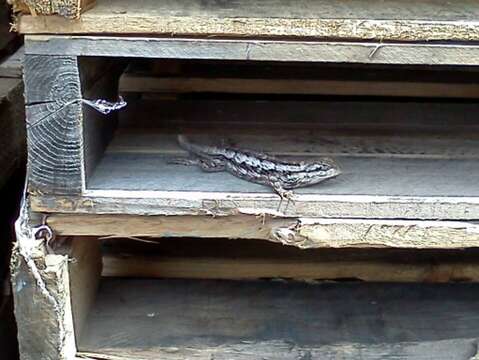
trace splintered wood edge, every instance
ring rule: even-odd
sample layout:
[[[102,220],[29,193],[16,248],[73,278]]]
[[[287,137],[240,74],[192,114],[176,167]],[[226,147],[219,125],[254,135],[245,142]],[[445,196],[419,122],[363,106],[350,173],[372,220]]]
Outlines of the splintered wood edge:
[[[445,249],[458,249],[479,246],[479,224],[453,221],[386,220],[352,219],[324,219],[316,218],[284,219],[267,216],[253,216],[241,215],[221,217],[189,216],[146,216],[110,215],[81,215],[51,214],[46,221],[58,235],[77,235],[109,237],[199,237],[266,240],[303,249],[314,248],[360,248],[365,247],[384,248]]]
[[[474,65],[479,64],[479,45],[446,44],[388,43],[376,42],[366,43],[319,41],[252,40],[194,39],[89,36],[39,35],[28,35],[25,41],[25,54],[130,57],[176,59],[209,59],[266,61],[317,62],[341,62],[375,64]]]

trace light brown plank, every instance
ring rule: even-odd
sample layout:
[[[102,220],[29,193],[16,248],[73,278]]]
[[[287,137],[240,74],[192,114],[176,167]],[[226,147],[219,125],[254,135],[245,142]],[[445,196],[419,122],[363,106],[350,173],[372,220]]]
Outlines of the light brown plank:
[[[265,241],[241,239],[234,241],[227,239],[168,238],[154,239],[130,239],[115,238],[103,240],[103,276],[118,277],[224,279],[283,279],[306,280],[339,280],[352,279],[366,281],[423,282],[479,281],[478,253],[477,249],[459,250],[424,250],[420,251],[405,249],[310,249],[306,250]]]
[[[365,281],[382,282],[388,281],[401,282],[422,282],[479,281],[479,266],[475,263],[442,263],[415,263],[401,264],[378,261],[373,258],[363,261],[354,261],[342,260],[339,254],[337,261],[328,261],[322,262],[320,258],[316,261],[310,261],[264,258],[203,258],[157,256],[139,256],[135,254],[106,254],[103,258],[103,270],[102,275],[106,277],[139,278],[180,278],[203,279],[233,279],[237,280],[270,278],[274,279],[281,278],[300,280],[331,280],[354,279]]]
[[[142,237],[197,237],[261,239],[305,249],[310,248],[388,247],[393,248],[438,249],[454,249],[479,246],[479,225],[466,222],[403,220],[335,219],[285,219],[254,216],[239,215],[213,218],[197,216],[190,217],[182,216],[169,216],[83,215],[52,214],[47,221],[57,233],[63,235],[91,236]]]
[[[392,82],[380,81],[316,80],[294,79],[258,79],[224,78],[192,78],[170,77],[152,77],[129,74],[124,74],[120,80],[120,92],[163,93],[190,93],[213,92],[237,94],[243,93],[254,94],[339,95],[382,96],[419,97],[479,98],[479,85],[473,84],[420,82],[408,81],[396,81]]]
[[[82,33],[145,34],[191,36],[279,37],[308,37],[328,39],[352,39],[412,41],[451,40],[477,40],[479,36],[479,28],[476,21],[479,11],[477,2],[469,0],[451,3],[444,0],[429,0],[420,2],[391,0],[383,1],[376,0],[356,1],[302,1],[293,3],[278,0],[265,2],[250,0],[225,4],[212,1],[202,2],[198,0],[166,1],[143,0],[133,3],[127,0],[99,0],[93,9],[84,13],[81,22],[72,22],[59,17],[42,18],[30,16],[21,17],[18,27],[21,33],[61,33],[65,34]]]

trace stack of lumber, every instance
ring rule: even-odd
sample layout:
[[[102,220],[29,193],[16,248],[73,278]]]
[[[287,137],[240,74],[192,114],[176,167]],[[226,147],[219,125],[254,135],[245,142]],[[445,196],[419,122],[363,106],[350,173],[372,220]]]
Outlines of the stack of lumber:
[[[479,190],[478,85],[479,45],[479,5],[476,1],[412,0],[257,1],[170,0],[14,1],[17,28],[25,37],[25,92],[28,151],[28,206],[17,229],[18,245],[11,257],[21,358],[37,359],[40,352],[45,359],[173,359],[196,358],[200,359],[427,358],[461,359],[477,356],[477,305],[475,298],[479,276]],[[176,134],[185,133],[200,144],[225,143],[286,158],[313,159],[322,156],[334,157],[342,165],[343,175],[326,183],[296,190],[295,202],[282,208],[271,189],[236,178],[228,173],[203,173],[199,168],[178,165],[171,160],[188,155],[177,145]],[[96,100],[117,101],[122,94],[129,105],[105,115],[92,108]],[[457,284],[407,284],[403,282],[461,282]],[[361,281],[385,282],[365,285]]]

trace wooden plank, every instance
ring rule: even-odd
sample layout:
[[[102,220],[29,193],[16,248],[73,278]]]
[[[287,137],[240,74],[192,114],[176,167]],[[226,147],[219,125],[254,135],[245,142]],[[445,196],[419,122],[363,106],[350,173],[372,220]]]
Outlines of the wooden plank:
[[[87,317],[96,297],[102,269],[102,261],[99,241],[93,241],[80,237],[76,237],[71,240],[69,248],[68,255],[70,260],[69,265],[69,277],[70,281],[69,286],[70,288],[73,322],[76,340],[81,335]]]
[[[299,195],[296,205],[292,204],[292,208],[300,206],[301,200],[308,200],[307,195],[338,195],[342,196],[355,195],[413,197],[479,197],[479,190],[475,181],[479,173],[479,162],[475,159],[463,159],[457,158],[453,161],[446,159],[409,158],[365,157],[345,155],[337,159],[342,169],[341,176],[318,185],[294,190]],[[252,194],[265,194],[276,200],[270,188],[242,180],[226,172],[208,173],[204,172],[198,167],[172,164],[176,156],[160,154],[124,153],[106,153],[89,181],[88,191],[136,191],[226,193],[236,193],[237,197]],[[314,155],[303,159],[315,159]]]
[[[131,74],[126,73],[121,77],[119,90],[123,92],[158,93],[202,93],[206,92],[236,94],[283,94],[306,95],[332,95],[377,96],[426,97],[466,98],[479,98],[479,85],[475,84],[419,82],[409,81],[364,81],[330,80],[280,79],[265,79],[257,78],[253,79],[239,78],[203,78],[195,77],[191,78],[175,77],[154,77]]]
[[[163,359],[170,360],[180,360],[186,358],[202,359],[206,360],[212,358],[222,360],[246,360],[252,358],[290,360],[299,359],[304,356],[314,359],[323,359],[327,360],[357,358],[368,360],[385,359],[403,360],[410,359],[427,360],[431,358],[441,360],[458,359],[474,359],[476,339],[456,339],[450,340],[398,343],[392,344],[388,343],[378,344],[347,343],[339,345],[327,345],[319,347],[291,346],[291,342],[281,341],[250,341],[239,344],[206,347],[201,349],[191,348],[179,348],[175,347],[167,348],[138,349],[124,348],[103,349],[96,351],[80,351],[77,360],[87,359],[92,360],[140,360],[154,358],[159,356]]]
[[[479,39],[479,28],[477,24],[479,8],[476,2],[472,0],[457,1],[453,4],[443,0],[430,0],[419,3],[412,0],[402,1],[397,0],[336,1],[323,0],[312,2],[301,0],[292,4],[286,1],[278,0],[263,3],[251,0],[225,4],[212,1],[189,0],[177,1],[164,1],[160,4],[153,0],[144,0],[134,3],[127,0],[98,0],[97,6],[83,14],[81,22],[72,22],[59,17],[40,18],[31,16],[21,16],[18,26],[21,33],[86,34],[90,33],[105,34],[141,34],[216,37],[289,37],[331,39],[377,40],[384,41],[431,41],[440,40],[475,41]]]
[[[260,215],[264,213],[279,217],[290,217],[301,216],[344,218],[373,218],[395,219],[399,217],[404,219],[455,220],[478,220],[479,205],[477,197],[419,197],[373,196],[364,195],[346,196],[320,195],[298,196],[295,207],[291,204],[278,210],[279,200],[277,195],[255,193],[242,195],[237,193],[191,192],[121,191],[89,191],[81,197],[37,195],[31,198],[32,208],[39,212],[52,213],[78,214],[113,215],[112,220],[117,215],[195,215],[225,216],[245,213]]]
[[[258,282],[178,280],[139,280],[109,279],[102,281],[98,299],[89,319],[88,330],[81,339],[79,354],[96,359],[141,359],[152,358],[173,359],[249,359],[253,358],[280,359],[334,359],[339,358],[390,359],[471,359],[477,352],[476,346],[478,306],[476,301],[478,289],[477,285],[467,284],[428,285],[424,284],[309,284],[289,282]]]
[[[219,217],[185,216],[164,216],[88,215],[51,214],[48,219],[48,223],[58,234],[82,236],[149,237],[201,237],[243,239],[260,239],[303,248],[331,248],[378,247],[428,249],[453,249],[477,247],[479,243],[479,224],[468,222],[404,220],[338,219],[310,218],[302,218],[298,219],[273,217],[267,216],[239,215]]]
[[[35,17],[39,15],[59,15],[68,19],[76,19],[80,17],[80,13],[90,8],[95,4],[95,0],[50,0],[46,1],[32,0],[9,0],[9,2],[12,6],[14,12],[20,12],[24,14],[31,14],[31,16]]]
[[[29,178],[29,188],[30,192],[73,194],[81,192],[84,183],[83,154],[83,148],[81,134],[82,110],[80,80],[76,57],[25,56],[25,94],[29,156],[28,160]]]
[[[374,261],[354,262],[318,263],[290,261],[280,261],[272,259],[238,259],[204,258],[200,259],[192,258],[142,257],[130,257],[123,255],[116,256],[109,254],[103,258],[104,266],[103,276],[109,277],[134,278],[180,278],[203,279],[229,279],[240,280],[268,278],[282,278],[298,280],[330,280],[355,279],[365,281],[383,282],[387,281],[408,282],[449,282],[458,279],[475,282],[479,281],[479,270],[476,264],[445,264],[403,265],[380,263]]]
[[[104,56],[179,59],[244,60],[253,61],[328,62],[340,63],[345,62],[359,64],[447,65],[479,65],[479,46],[475,45],[426,43],[425,44],[409,43],[355,42],[316,42],[312,41],[260,40],[188,39],[125,37],[76,36],[55,36],[34,35],[26,37],[26,53],[31,54],[85,56]]]
[[[33,244],[35,251],[28,265],[18,247],[14,248],[12,256],[12,282],[15,307],[15,315],[17,324],[20,355],[20,360],[38,360],[39,353],[46,360],[71,359],[75,353],[73,322],[71,313],[68,266],[68,257],[64,255],[52,254],[45,254],[41,244]],[[32,271],[32,263],[38,271]]]
[[[351,279],[364,281],[425,282],[479,281],[478,253],[474,250],[446,251],[418,251],[390,249],[340,249],[304,250],[263,241],[242,239],[237,241],[225,239],[206,239],[177,238],[146,242],[135,240],[112,239],[103,241],[103,277],[161,278],[230,279],[242,280],[267,279],[313,280],[338,280]]]

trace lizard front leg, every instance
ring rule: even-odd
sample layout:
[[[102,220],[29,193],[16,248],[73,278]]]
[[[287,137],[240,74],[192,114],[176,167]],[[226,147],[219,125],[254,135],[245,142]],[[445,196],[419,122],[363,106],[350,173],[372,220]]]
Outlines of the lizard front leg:
[[[280,201],[277,210],[278,212],[282,204],[285,199],[287,200],[285,211],[287,210],[289,202],[295,202],[294,195],[293,191],[289,190],[285,190],[279,181],[270,178],[269,180],[269,184],[273,189],[280,197]]]

